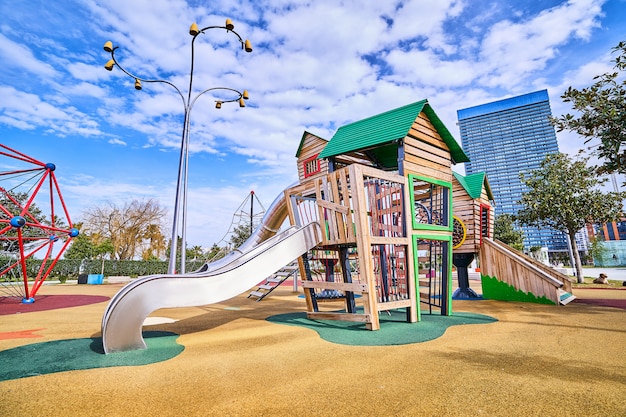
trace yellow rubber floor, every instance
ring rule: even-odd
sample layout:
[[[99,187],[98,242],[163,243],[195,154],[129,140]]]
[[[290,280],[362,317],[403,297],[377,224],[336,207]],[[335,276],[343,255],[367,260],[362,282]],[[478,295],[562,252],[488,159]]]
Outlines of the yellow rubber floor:
[[[563,307],[489,300],[452,302],[454,311],[478,313],[496,318],[496,323],[450,327],[441,338],[427,342],[400,346],[350,346],[326,342],[314,330],[268,322],[264,319],[277,314],[305,311],[304,300],[289,287],[282,287],[259,304],[241,296],[223,303],[194,308],[166,309],[154,312],[146,330],[163,330],[180,334],[178,341],[185,350],[170,360],[147,365],[67,371],[0,382],[0,416],[124,416],[456,416],[626,416],[626,310],[575,302]],[[0,316],[0,351],[40,342],[99,336],[105,302],[83,306]],[[38,294],[80,294],[114,296],[121,285],[45,285]],[[579,298],[626,298],[625,290],[574,290]]]

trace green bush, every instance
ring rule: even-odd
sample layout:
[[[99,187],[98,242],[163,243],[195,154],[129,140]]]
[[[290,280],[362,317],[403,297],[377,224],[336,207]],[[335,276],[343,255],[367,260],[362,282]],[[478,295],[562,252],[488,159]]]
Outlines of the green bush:
[[[168,261],[116,260],[104,260],[104,268],[101,260],[80,260],[60,259],[54,266],[48,278],[49,279],[58,280],[77,279],[82,266],[82,273],[89,274],[99,274],[103,272],[105,276],[129,276],[133,277],[157,274],[163,274],[167,273],[168,265]],[[42,266],[42,260],[29,258],[26,263],[28,278],[34,278],[39,274],[42,267],[46,272],[52,264],[52,259]],[[186,263],[186,271],[190,272],[199,269],[204,263],[204,261],[190,261]],[[16,261],[7,257],[0,257],[0,266],[8,266]],[[0,280],[11,280],[8,274],[0,278]],[[20,272],[16,270],[16,274],[21,276]]]

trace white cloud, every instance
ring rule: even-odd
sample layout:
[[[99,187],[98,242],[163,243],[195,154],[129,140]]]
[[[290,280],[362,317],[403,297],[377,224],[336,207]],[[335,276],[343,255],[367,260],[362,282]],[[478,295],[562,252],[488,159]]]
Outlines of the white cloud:
[[[110,141],[107,142],[111,144],[118,145],[127,146],[127,143],[119,139],[116,138],[108,140]]]
[[[604,0],[571,0],[565,4],[543,11],[533,18],[516,23],[509,20],[503,20],[493,25],[487,32],[481,46],[480,59],[487,69],[481,81],[485,86],[494,86],[509,87],[527,79],[530,75],[545,68],[548,62],[557,56],[558,48],[575,37],[585,39],[593,28],[599,26],[598,19],[601,15],[601,6]]]
[[[57,71],[50,65],[37,59],[30,48],[24,44],[15,42],[4,35],[0,32],[0,59],[3,63],[3,68],[21,71],[25,71],[33,75],[51,78],[57,75]]]
[[[222,25],[226,17],[232,18],[239,33],[253,42],[254,52],[245,54],[232,33],[212,29],[195,40],[194,94],[208,87],[222,86],[251,92],[247,107],[241,110],[236,103],[225,104],[219,111],[214,108],[215,95],[207,93],[196,102],[191,113],[190,152],[199,161],[238,161],[224,187],[208,179],[190,184],[190,215],[197,230],[224,231],[224,221],[254,185],[271,198],[296,178],[294,155],[304,129],[329,139],[341,125],[426,98],[454,136],[458,138],[455,110],[548,87],[555,115],[567,110],[557,97],[568,85],[583,86],[610,67],[607,56],[583,48],[599,35],[603,5],[616,0],[579,0],[543,3],[402,0],[386,1],[279,0],[190,2],[177,0],[125,0],[93,1],[81,0],[74,2],[52,2],[43,10],[32,11],[40,18],[34,19],[21,8],[0,7],[7,17],[0,28],[0,55],[6,72],[0,75],[0,124],[11,130],[58,137],[78,136],[91,143],[94,154],[104,147],[127,151],[138,150],[175,157],[179,149],[184,109],[179,94],[168,85],[144,82],[142,91],[134,90],[134,80],[117,68],[108,73],[102,66],[110,56],[101,47],[107,39],[119,47],[115,55],[126,70],[143,78],[169,80],[187,97],[191,38],[187,31],[190,23]],[[87,200],[125,199],[129,196],[157,196],[171,208],[174,183],[158,187],[85,178],[83,185],[73,184],[71,191]],[[563,51],[574,46],[581,47],[579,65],[564,59]],[[559,135],[563,147],[574,146],[576,139]],[[148,177],[154,161],[137,159],[133,164],[145,164]],[[16,21],[27,25],[19,36]],[[198,233],[189,243],[202,242]]]

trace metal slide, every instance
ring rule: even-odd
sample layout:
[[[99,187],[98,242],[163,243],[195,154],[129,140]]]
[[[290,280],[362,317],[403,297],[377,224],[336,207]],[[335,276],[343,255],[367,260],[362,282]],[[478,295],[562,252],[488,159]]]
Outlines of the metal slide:
[[[318,223],[313,223],[303,226],[292,226],[277,234],[272,226],[279,227],[285,219],[284,199],[277,198],[272,206],[277,206],[278,210],[269,210],[264,219],[263,223],[247,241],[234,253],[227,255],[228,260],[205,265],[197,271],[188,274],[170,275],[155,275],[143,277],[131,282],[121,289],[111,300],[105,311],[102,321],[102,339],[105,353],[119,352],[147,348],[142,336],[142,326],[145,319],[151,312],[161,308],[187,307],[211,304],[226,300],[245,292],[266,277],[317,245],[321,240],[321,229]]]

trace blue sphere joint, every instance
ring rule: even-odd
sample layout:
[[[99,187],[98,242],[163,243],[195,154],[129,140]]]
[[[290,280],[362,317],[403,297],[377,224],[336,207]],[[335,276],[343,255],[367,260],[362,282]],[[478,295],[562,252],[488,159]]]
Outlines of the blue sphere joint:
[[[56,167],[54,163],[47,163],[45,166],[47,170],[51,171],[55,171]]]
[[[54,242],[58,241],[59,237],[55,235],[51,235],[49,238],[50,241]]]
[[[33,297],[29,298],[23,298],[21,302],[23,304],[33,304],[35,302],[35,298]]]
[[[20,216],[14,216],[10,221],[11,226],[16,227],[14,228],[19,228],[23,227],[26,223],[26,219],[24,217]]]
[[[70,231],[69,236],[72,237],[77,237],[79,234],[80,233],[78,229],[74,228],[73,227]]]

